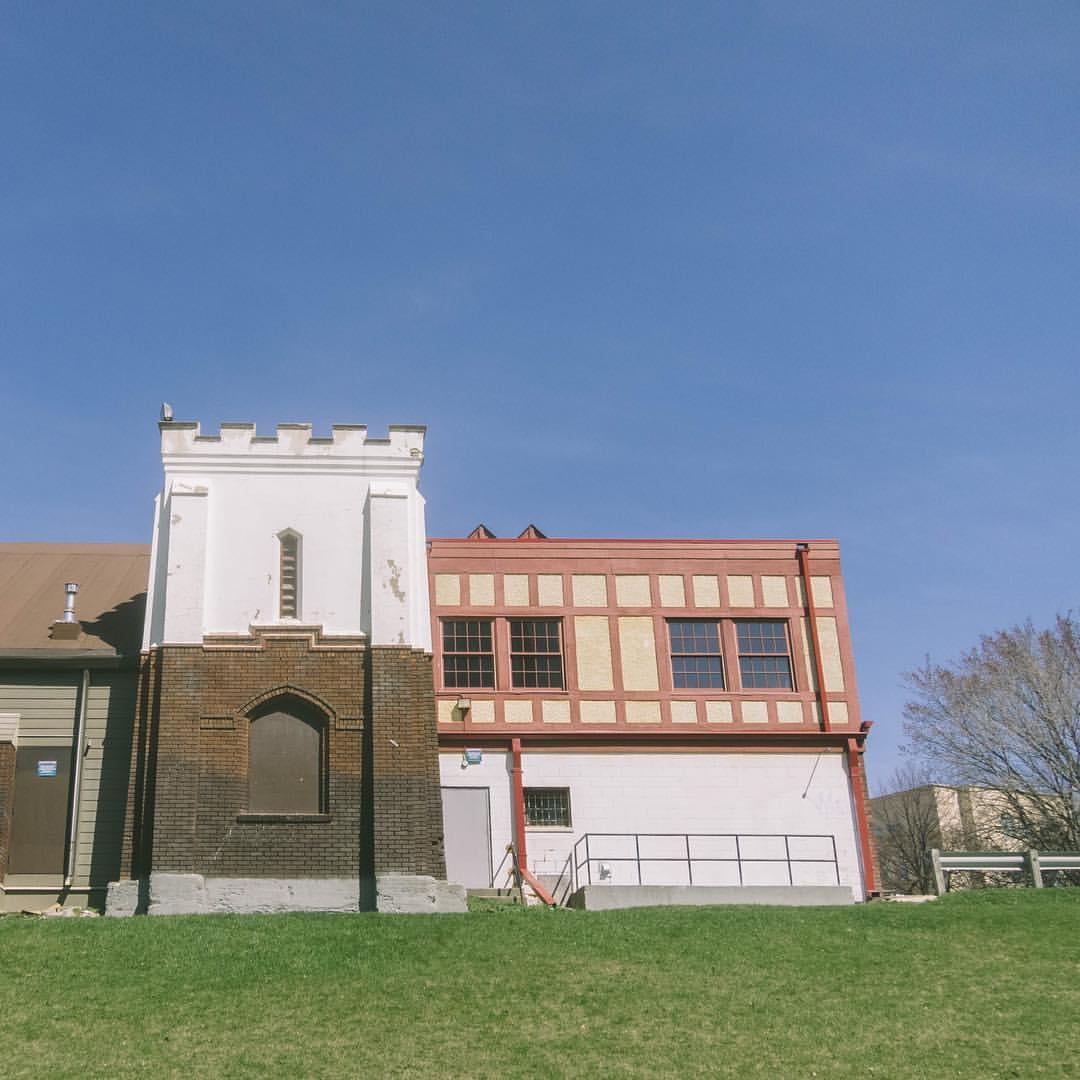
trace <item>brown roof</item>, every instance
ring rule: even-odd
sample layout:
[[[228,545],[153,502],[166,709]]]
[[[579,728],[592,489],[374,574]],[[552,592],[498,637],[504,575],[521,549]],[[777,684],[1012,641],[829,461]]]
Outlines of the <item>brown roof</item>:
[[[25,654],[59,658],[66,653],[96,652],[103,655],[137,654],[140,648],[150,559],[150,545],[108,544],[0,543],[0,657]],[[71,641],[50,638],[50,626],[61,618],[65,604],[64,583],[79,583],[75,612],[83,632]]]

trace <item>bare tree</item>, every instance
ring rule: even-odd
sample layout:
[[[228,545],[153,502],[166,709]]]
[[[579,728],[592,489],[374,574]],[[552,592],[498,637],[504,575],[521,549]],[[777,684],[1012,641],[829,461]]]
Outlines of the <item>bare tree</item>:
[[[910,763],[897,769],[888,780],[883,791],[874,798],[872,805],[872,825],[875,838],[882,885],[886,890],[907,893],[928,893],[934,891],[934,880],[927,856],[931,848],[944,846],[936,793],[929,770],[925,765]]]
[[[1003,804],[1002,825],[1015,841],[1046,850],[1080,848],[1080,622],[1073,615],[1059,616],[1051,629],[1037,630],[1029,623],[985,637],[952,668],[929,663],[905,678],[914,695],[905,708],[905,727],[913,752],[952,782],[996,789]]]

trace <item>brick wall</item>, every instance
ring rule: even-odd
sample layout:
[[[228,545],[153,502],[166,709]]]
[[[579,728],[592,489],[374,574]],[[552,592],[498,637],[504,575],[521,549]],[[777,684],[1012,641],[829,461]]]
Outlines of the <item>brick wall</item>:
[[[441,796],[431,656],[408,648],[378,647],[371,649],[369,768],[371,779],[374,866],[377,873],[422,873],[445,879]]]
[[[371,649],[353,639],[322,639],[317,633],[301,632],[225,642],[209,640],[202,646],[165,646],[143,658],[135,733],[125,869],[137,877],[154,870],[248,877],[370,877],[374,872],[391,871],[445,875],[430,656],[407,648]],[[290,694],[325,717],[323,814],[313,817],[257,817],[247,813],[249,712],[285,701]]]
[[[15,774],[16,748],[11,742],[0,742],[0,880],[6,874],[7,864],[10,847]]]

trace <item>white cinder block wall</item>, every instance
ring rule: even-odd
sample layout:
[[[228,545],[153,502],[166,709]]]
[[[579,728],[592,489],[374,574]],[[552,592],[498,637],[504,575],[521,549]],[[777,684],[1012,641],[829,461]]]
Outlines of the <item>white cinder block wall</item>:
[[[527,829],[528,861],[534,874],[561,874],[566,870],[575,844],[585,833],[669,833],[818,834],[835,836],[840,884],[851,888],[856,902],[864,896],[853,805],[846,768],[841,753],[565,752],[524,752],[522,758],[524,787],[570,788],[571,829]],[[463,767],[460,751],[441,754],[443,786],[488,787],[490,794],[494,872],[513,836],[513,808],[509,753],[485,750],[482,764]],[[640,840],[645,884],[687,884],[686,864],[658,862],[657,856],[685,856],[683,840],[644,839]],[[743,864],[744,884],[787,884],[787,864],[773,860],[784,855],[783,841],[745,840],[741,844],[743,858],[757,857],[768,861]],[[634,855],[634,841],[610,840],[590,843],[594,883],[599,883],[602,861],[610,884],[637,884],[637,865],[615,858]],[[726,857],[735,853],[732,841],[693,840],[695,884],[739,884],[734,863],[706,863],[703,856]],[[793,866],[795,884],[836,884],[832,865],[805,862]],[[832,858],[831,844],[812,841],[792,841],[792,856]]]

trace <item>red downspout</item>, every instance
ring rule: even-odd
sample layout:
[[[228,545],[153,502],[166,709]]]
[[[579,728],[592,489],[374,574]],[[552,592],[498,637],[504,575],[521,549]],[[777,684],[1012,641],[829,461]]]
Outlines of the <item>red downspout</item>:
[[[817,624],[816,610],[814,602],[809,569],[809,544],[800,542],[796,547],[804,588],[813,654],[814,669],[818,690],[819,705],[821,710],[822,730],[828,733],[831,729]]]
[[[525,809],[523,789],[521,754],[521,738],[513,738],[511,742],[512,756],[512,774],[514,794],[515,838],[519,867],[522,871],[527,868],[526,834],[525,827]]]
[[[517,850],[518,869],[522,877],[544,904],[552,907],[556,906],[556,901],[530,871],[527,862],[525,816],[521,756],[521,738],[511,739],[512,765],[511,769],[513,782],[515,811],[515,843]]]
[[[877,892],[874,866],[866,804],[866,791],[862,758],[862,750],[856,738],[850,736],[847,741],[847,758],[852,787],[852,794],[855,804],[861,855],[864,870],[865,892],[869,895]]]

